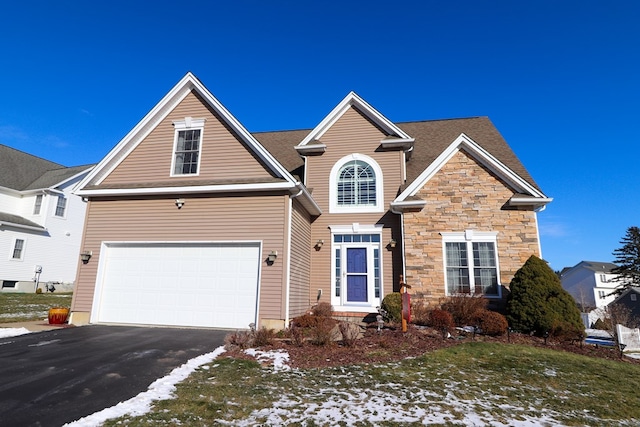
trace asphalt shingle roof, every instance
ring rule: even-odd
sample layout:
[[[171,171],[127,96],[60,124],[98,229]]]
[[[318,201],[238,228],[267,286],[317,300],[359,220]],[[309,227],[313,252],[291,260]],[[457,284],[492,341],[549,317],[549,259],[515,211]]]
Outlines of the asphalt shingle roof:
[[[409,135],[415,139],[414,149],[407,164],[407,184],[412,182],[463,132],[527,182],[539,190],[538,186],[488,117],[473,117],[469,118],[424,121],[399,123],[395,124]],[[268,150],[291,172],[296,175],[300,175],[305,163],[294,148],[312,130],[294,130],[290,131],[260,132],[252,135]]]
[[[67,167],[12,148],[4,145],[0,144],[0,186],[20,191],[35,189],[48,188],[73,176],[90,167],[90,165],[71,167]]]

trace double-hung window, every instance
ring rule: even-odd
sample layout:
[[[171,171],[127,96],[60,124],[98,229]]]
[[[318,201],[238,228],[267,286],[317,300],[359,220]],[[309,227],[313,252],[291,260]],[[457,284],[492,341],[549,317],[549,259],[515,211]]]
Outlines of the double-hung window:
[[[23,254],[24,250],[25,242],[23,239],[15,239],[11,258],[14,260],[22,260],[23,258]]]
[[[500,297],[500,288],[498,262],[496,246],[496,233],[475,232],[471,229],[461,233],[442,233],[446,283],[446,290],[448,295],[464,294]]]
[[[36,195],[33,212],[33,215],[40,215],[42,204],[43,199],[43,195],[41,194],[37,195]]]
[[[187,116],[184,121],[174,121],[175,134],[174,149],[171,176],[190,175],[197,175],[199,172],[199,167],[201,155],[204,119],[193,119]]]
[[[63,195],[59,195],[57,199],[56,209],[55,212],[55,216],[60,217],[64,217],[65,215],[67,200]]]

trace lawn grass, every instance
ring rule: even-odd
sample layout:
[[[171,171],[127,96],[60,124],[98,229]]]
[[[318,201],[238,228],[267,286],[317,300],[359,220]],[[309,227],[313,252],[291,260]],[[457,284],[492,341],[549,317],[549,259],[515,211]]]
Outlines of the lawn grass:
[[[221,357],[197,370],[177,387],[176,399],[157,402],[151,413],[138,417],[125,417],[107,422],[109,426],[187,425],[192,426],[237,425],[296,425],[303,426],[326,425],[423,425],[449,426],[462,425],[637,426],[640,421],[640,399],[636,388],[640,381],[640,366],[540,348],[509,344],[471,342],[433,352],[421,357],[390,363],[303,370],[274,370],[252,361]]]
[[[46,319],[48,315],[48,310],[53,307],[65,307],[69,308],[71,304],[72,293],[58,293],[60,292],[38,294],[34,293],[10,293],[0,293],[0,323],[4,323],[39,320]]]

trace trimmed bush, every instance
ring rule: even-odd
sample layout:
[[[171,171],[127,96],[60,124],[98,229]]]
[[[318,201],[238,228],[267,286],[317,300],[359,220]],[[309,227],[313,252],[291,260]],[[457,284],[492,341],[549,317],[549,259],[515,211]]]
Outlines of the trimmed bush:
[[[451,313],[456,326],[462,327],[475,325],[476,321],[476,313],[481,310],[485,310],[487,306],[487,301],[483,296],[461,295],[455,295],[447,298],[441,306],[442,309]]]
[[[254,345],[258,347],[269,346],[273,345],[275,341],[275,337],[276,333],[274,329],[268,329],[263,327],[255,331],[254,336]]]
[[[505,334],[508,327],[508,323],[506,319],[502,314],[486,309],[481,309],[476,312],[475,316],[476,322],[484,335],[495,336],[499,336]]]
[[[326,302],[321,302],[316,305],[312,307],[312,314],[319,317],[331,317],[333,312],[333,308],[332,308],[331,304],[330,304]]]
[[[507,319],[512,327],[520,332],[531,333],[541,336],[546,332],[550,333],[555,325],[565,322],[577,330],[584,329],[581,319],[579,310],[572,296],[562,288],[560,280],[546,262],[535,256],[531,256],[526,262],[515,274],[510,285],[510,292],[506,305]]]
[[[455,324],[452,315],[448,312],[441,309],[436,308],[430,311],[428,319],[428,325],[441,332],[443,340],[447,337],[447,334],[455,328]]]
[[[393,292],[385,296],[381,304],[381,308],[387,313],[387,321],[396,323],[401,322],[402,318],[402,298],[400,292]]]

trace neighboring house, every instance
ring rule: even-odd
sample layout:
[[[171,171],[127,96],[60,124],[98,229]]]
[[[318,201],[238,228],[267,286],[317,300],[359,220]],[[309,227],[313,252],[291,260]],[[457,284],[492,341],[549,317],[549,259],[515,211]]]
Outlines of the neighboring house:
[[[70,285],[75,279],[79,261],[78,257],[84,222],[86,204],[77,196],[72,194],[73,187],[86,176],[91,166],[66,167],[0,144],[0,285],[2,291],[35,292],[36,285],[42,288],[46,282]]]
[[[79,269],[71,316],[71,323],[115,323],[247,328],[250,323],[280,329],[319,301],[330,303],[340,317],[362,317],[377,310],[384,296],[399,289],[401,275],[414,292],[434,303],[451,294],[483,295],[498,305],[506,298],[505,288],[515,273],[531,255],[541,256],[536,215],[550,200],[541,191],[490,121],[484,117],[394,124],[353,92],[347,95],[313,130],[251,133],[189,72],[113,149],[80,184],[77,194],[89,199],[83,247],[93,257]]]
[[[618,265],[608,262],[582,261],[571,268],[565,268],[561,273],[561,280],[563,288],[572,295],[580,307],[584,310],[591,308],[604,308],[615,299],[616,295],[611,294],[624,284],[617,280],[618,275],[610,273]]]
[[[620,305],[624,307],[628,310],[630,323],[623,326],[634,327],[638,327],[640,324],[640,287],[636,287],[632,286],[623,291],[620,295],[616,297],[614,301],[609,304],[610,308],[612,306]]]

